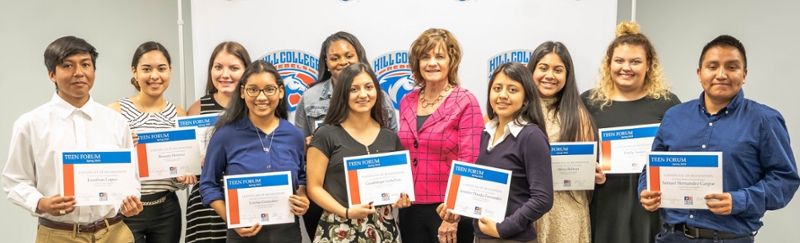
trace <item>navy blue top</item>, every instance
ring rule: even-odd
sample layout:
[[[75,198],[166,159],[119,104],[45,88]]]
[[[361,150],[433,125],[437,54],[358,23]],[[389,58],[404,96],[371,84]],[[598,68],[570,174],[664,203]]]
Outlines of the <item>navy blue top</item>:
[[[508,170],[512,171],[507,205],[504,220],[495,226],[501,239],[525,242],[536,239],[536,232],[532,223],[540,218],[551,209],[553,202],[553,185],[550,150],[548,139],[539,127],[534,125],[525,125],[516,136],[509,134],[505,139],[490,150],[486,150],[492,138],[487,131],[483,131],[481,136],[480,151],[476,164]],[[478,219],[473,220],[474,235],[479,238],[489,239],[493,238],[483,233],[478,226]]]
[[[662,220],[670,224],[686,223],[690,227],[704,228],[744,235],[757,231],[763,225],[760,220],[764,215],[766,210],[775,210],[785,207],[790,201],[798,188],[800,181],[784,118],[779,112],[767,106],[745,98],[741,90],[728,105],[713,115],[707,112],[703,101],[704,97],[702,92],[700,98],[677,105],[666,112],[657,133],[652,147],[652,151],[721,151],[723,166],[723,191],[732,194],[732,211],[730,215],[716,215],[709,210],[659,209]],[[640,176],[638,191],[646,190],[646,168]]]
[[[220,181],[224,175],[233,175],[285,171],[290,171],[292,175],[293,191],[297,190],[300,185],[306,185],[306,178],[304,156],[304,137],[301,131],[286,120],[281,119],[278,127],[271,134],[265,135],[261,130],[256,128],[249,119],[245,117],[221,128],[214,132],[209,142],[201,177],[199,184],[203,204],[208,205],[215,200],[224,200],[223,186]],[[265,154],[262,145],[270,148],[270,152]],[[270,139],[272,143],[270,147]]]

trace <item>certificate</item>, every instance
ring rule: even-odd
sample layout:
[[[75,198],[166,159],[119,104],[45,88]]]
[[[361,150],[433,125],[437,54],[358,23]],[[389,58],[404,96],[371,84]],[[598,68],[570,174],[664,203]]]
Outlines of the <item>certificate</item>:
[[[599,129],[600,139],[600,161],[602,169],[607,173],[611,174],[616,173],[641,173],[644,166],[647,162],[647,154],[651,151],[653,141],[660,124],[645,125],[607,128]]]
[[[229,229],[233,228],[250,227],[257,223],[261,225],[268,225],[290,223],[294,222],[295,218],[290,209],[289,197],[293,194],[293,186],[290,172],[285,171],[277,172],[224,176],[226,209],[227,215],[227,224]]]
[[[348,197],[348,202],[350,206],[373,202],[374,206],[394,204],[400,197],[400,193],[406,193],[411,201],[415,201],[413,178],[409,161],[409,154],[407,150],[401,151],[350,157],[344,157],[344,166]]]
[[[155,131],[147,131],[138,133],[138,141],[137,148],[139,172],[141,180],[152,180],[176,177],[185,174],[200,174],[201,170],[200,161],[200,152],[196,134],[195,128],[183,128],[179,129],[170,129]]]
[[[204,156],[207,148],[208,142],[212,134],[210,134],[219,117],[222,114],[208,114],[206,115],[202,115],[183,117],[176,117],[176,128],[195,128],[197,140],[200,146],[200,154]]]
[[[564,142],[562,143],[550,143],[551,153],[551,159],[554,191],[572,190],[594,190],[594,176],[597,162],[596,149],[596,142]]]
[[[139,182],[136,178],[136,166],[134,162],[137,155],[130,149],[119,149],[117,150],[83,151],[65,151],[57,153],[57,175],[60,186],[60,194],[66,197],[74,196],[77,202],[76,206],[107,205],[120,205],[124,198],[135,194]]]
[[[451,209],[453,213],[464,216],[474,218],[486,217],[493,220],[498,223],[504,221],[510,187],[511,171],[491,167],[472,164],[457,161],[453,161],[451,168],[445,199],[445,204],[446,208]]]
[[[701,209],[708,209],[704,197],[708,194],[723,192],[722,152],[652,152],[649,156],[647,175],[648,176],[647,185],[649,191],[662,191],[660,208]]]

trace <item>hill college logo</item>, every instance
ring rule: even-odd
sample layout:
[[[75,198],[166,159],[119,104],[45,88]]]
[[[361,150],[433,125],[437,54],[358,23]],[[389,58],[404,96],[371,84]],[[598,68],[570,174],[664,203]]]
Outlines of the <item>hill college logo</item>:
[[[281,50],[268,53],[259,59],[269,62],[275,66],[284,82],[285,88],[285,95],[287,96],[289,112],[295,111],[300,100],[304,92],[312,83],[316,82],[318,75],[317,70],[319,61],[317,57],[309,53],[297,50]]]
[[[399,110],[400,106],[400,102],[404,96],[414,90],[414,80],[412,76],[412,72],[408,60],[408,51],[394,51],[392,52],[386,53],[373,60],[373,68],[379,81],[382,90],[390,96],[395,109]]]
[[[492,74],[500,65],[509,62],[516,62],[521,63],[526,66],[534,50],[520,49],[515,50],[511,50],[499,53],[495,55],[488,60],[488,80],[491,80]]]

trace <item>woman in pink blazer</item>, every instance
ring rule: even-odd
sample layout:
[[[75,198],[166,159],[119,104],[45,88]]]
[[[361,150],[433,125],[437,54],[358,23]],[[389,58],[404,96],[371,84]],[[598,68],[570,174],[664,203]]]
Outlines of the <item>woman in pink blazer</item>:
[[[421,87],[408,94],[401,101],[400,106],[399,137],[404,148],[409,150],[413,173],[416,200],[411,207],[400,210],[399,223],[402,238],[405,242],[426,243],[444,242],[448,243],[465,242],[473,242],[473,230],[470,220],[452,224],[441,220],[436,211],[436,207],[444,200],[449,171],[453,160],[474,163],[479,153],[480,136],[484,126],[479,103],[473,94],[459,85],[457,73],[461,58],[461,52],[458,42],[448,30],[432,28],[424,32],[412,43],[409,60],[416,84]]]

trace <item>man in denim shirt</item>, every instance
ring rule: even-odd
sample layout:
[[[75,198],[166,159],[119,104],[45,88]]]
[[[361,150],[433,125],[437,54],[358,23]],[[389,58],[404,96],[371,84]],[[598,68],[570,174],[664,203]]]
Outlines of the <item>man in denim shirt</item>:
[[[652,151],[722,151],[723,192],[705,195],[707,210],[669,209],[659,210],[664,224],[661,233],[655,237],[657,242],[754,242],[754,236],[763,224],[760,220],[767,210],[775,210],[785,207],[793,197],[800,184],[800,179],[784,119],[779,112],[767,106],[745,98],[742,89],[747,73],[747,61],[743,45],[734,37],[723,35],[711,41],[704,47],[697,72],[704,91],[698,99],[677,105],[666,112],[653,144]],[[646,168],[639,179],[640,201],[645,209],[652,211],[658,210],[661,197],[660,192],[646,190]]]

